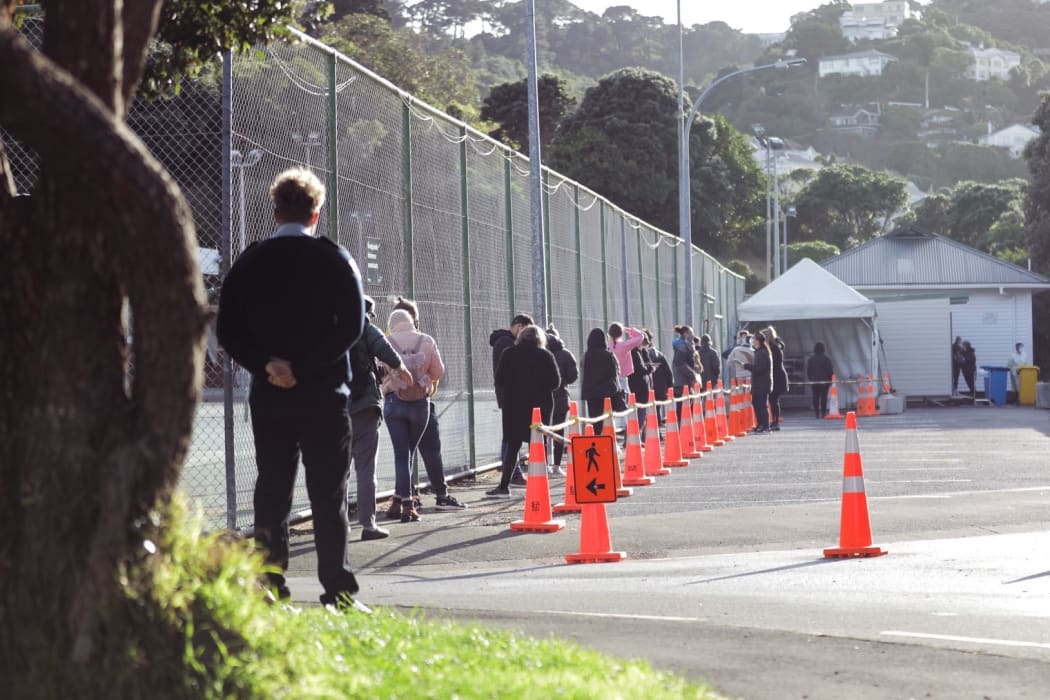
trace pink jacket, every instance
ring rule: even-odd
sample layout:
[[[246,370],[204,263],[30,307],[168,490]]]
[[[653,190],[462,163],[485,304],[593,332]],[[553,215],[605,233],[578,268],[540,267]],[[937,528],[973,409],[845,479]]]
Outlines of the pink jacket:
[[[389,334],[403,351],[410,352],[422,336],[422,341],[419,346],[419,352],[425,355],[422,373],[425,377],[427,386],[415,385],[395,392],[402,400],[413,401],[425,398],[433,392],[433,384],[441,379],[445,373],[445,367],[435,342],[433,338],[416,330],[411,317],[407,311],[399,309],[391,312],[388,323]],[[391,383],[391,373],[387,372],[382,385],[384,396],[395,391]]]
[[[641,345],[644,340],[644,336],[641,331],[633,328],[624,327],[624,335],[619,341],[615,342],[610,339],[608,342],[608,348],[615,356],[619,363],[621,377],[628,377],[634,373],[634,367],[631,355],[631,350]]]

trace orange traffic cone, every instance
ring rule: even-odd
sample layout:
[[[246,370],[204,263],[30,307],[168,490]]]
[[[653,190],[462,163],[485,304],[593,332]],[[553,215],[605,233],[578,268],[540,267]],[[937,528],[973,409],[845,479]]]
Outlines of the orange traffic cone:
[[[539,407],[533,409],[532,420],[533,425],[529,448],[529,464],[526,488],[524,518],[511,523],[510,528],[515,531],[536,532],[552,532],[562,529],[565,525],[565,521],[552,519],[551,504],[544,443],[542,435],[536,426],[541,424],[541,415]]]
[[[714,448],[708,443],[705,425],[705,419],[702,409],[702,391],[699,383],[694,384],[692,420],[692,425],[694,437],[694,445],[699,452],[710,452]]]
[[[573,452],[571,448],[571,441],[573,437],[579,434],[579,424],[574,420],[578,418],[578,404],[573,400],[569,405],[569,415],[573,420],[566,432],[567,443],[563,453],[567,460],[566,469],[568,477],[565,481],[564,501],[553,506],[553,512],[558,514],[569,513],[579,513],[582,509],[575,497],[575,480],[573,476]],[[585,427],[593,434],[593,430],[589,424]]]
[[[888,371],[884,371],[883,375],[882,394],[892,394],[892,389],[890,379]]]
[[[678,427],[677,412],[674,400],[673,389],[668,388],[668,400],[671,401],[666,418],[666,431],[664,445],[665,450],[663,463],[663,467],[683,467],[688,466],[688,461],[682,458],[682,450]]]
[[[711,382],[709,380],[706,385],[705,412],[705,430],[711,445],[716,447],[726,445],[725,441],[720,438],[717,428],[717,412],[715,406],[715,400]]]
[[[858,379],[858,398],[856,415],[859,417],[869,417],[877,414],[873,409],[874,400],[872,392],[873,388],[871,375],[866,378],[862,376]]]
[[[744,394],[744,405],[745,427],[748,432],[757,426],[757,421],[753,406],[750,379],[743,380],[745,393]]]
[[[672,471],[663,467],[662,462],[658,420],[655,408],[647,412],[647,426],[643,459],[645,476],[662,476],[669,475]],[[655,404],[655,393],[650,391],[649,404]]]
[[[726,442],[732,441],[736,438],[730,434],[727,419],[725,400],[724,396],[725,392],[721,380],[718,380],[716,396],[716,426],[718,438]]]
[[[878,547],[871,546],[872,540],[859,445],[857,435],[856,416],[854,412],[847,412],[846,417],[846,439],[844,463],[839,547],[824,549],[824,557],[829,558],[845,558],[879,556],[888,553]]]
[[[746,415],[746,409],[744,403],[745,396],[743,380],[732,380],[734,384],[733,392],[736,396],[736,432],[733,434],[738,437],[743,437],[747,435],[748,431]]]
[[[877,383],[872,374],[869,373],[868,378],[868,386],[869,402],[868,407],[871,416],[878,416],[879,414],[877,396],[878,392],[877,387]]]
[[[680,439],[682,451],[682,457],[686,459],[697,459],[702,457],[702,453],[696,448],[691,405],[692,401],[691,394],[691,387],[685,386],[683,389],[684,399],[682,403],[682,419],[680,427]]]
[[[628,497],[633,495],[633,489],[623,485],[622,481],[621,464],[619,458],[619,447],[614,425],[613,421],[611,417],[613,411],[611,402],[611,398],[606,397],[603,403],[603,414],[610,417],[604,421],[603,434],[612,437],[614,445],[617,445],[616,463],[616,469],[614,470],[615,486],[617,497]]]
[[[565,555],[566,563],[590,563],[617,562],[626,559],[626,553],[621,551],[612,551],[605,503],[588,503],[582,505],[580,539],[580,552]]]
[[[828,412],[825,416],[826,419],[842,419],[843,416],[840,412],[840,406],[839,402],[836,378],[833,373],[832,378],[828,401]]]
[[[640,433],[635,407],[636,403],[634,394],[629,395],[629,406],[633,411],[628,419],[627,428],[627,442],[625,451],[623,484],[630,486],[645,486],[655,483],[655,478],[645,474]]]

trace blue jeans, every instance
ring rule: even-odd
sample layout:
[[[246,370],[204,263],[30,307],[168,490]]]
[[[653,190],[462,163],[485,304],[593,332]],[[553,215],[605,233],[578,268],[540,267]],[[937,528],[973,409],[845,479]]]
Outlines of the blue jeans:
[[[429,419],[429,401],[425,399],[414,401],[403,401],[394,394],[388,394],[384,401],[384,417],[391,440],[394,456],[395,484],[395,496],[402,500],[412,499],[413,493],[410,467],[412,454],[420,441]]]

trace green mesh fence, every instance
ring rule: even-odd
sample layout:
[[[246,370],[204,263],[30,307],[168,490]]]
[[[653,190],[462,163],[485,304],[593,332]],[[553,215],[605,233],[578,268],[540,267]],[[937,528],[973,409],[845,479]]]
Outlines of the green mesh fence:
[[[421,102],[329,48],[301,35],[298,43],[269,45],[233,58],[225,91],[221,64],[186,84],[176,99],[137,104],[128,122],[178,181],[192,206],[206,283],[215,298],[223,271],[247,245],[269,236],[274,227],[266,190],[276,174],[296,164],[310,168],[329,185],[329,198],[317,231],[345,245],[359,262],[366,292],[376,300],[377,323],[382,329],[399,294],[419,303],[421,330],[435,337],[448,371],[436,395],[446,473],[451,475],[497,461],[501,429],[492,383],[489,333],[507,326],[516,311],[533,312],[532,255],[528,159]],[[680,239],[646,225],[577,183],[543,169],[548,319],[557,327],[566,347],[581,360],[587,333],[617,320],[653,330],[657,346],[667,353],[684,304],[683,248]],[[225,358],[211,334],[204,392],[180,486],[202,509],[211,527],[250,527],[255,466],[247,403],[248,376]],[[718,344],[736,327],[735,307],[743,298],[743,280],[702,251],[692,250],[695,314]],[[36,175],[36,157],[2,133],[20,188],[29,190]],[[393,490],[393,465],[389,439],[383,432],[378,460],[379,492]],[[301,474],[292,500],[295,511],[309,506]],[[22,31],[38,39],[42,24],[29,20]],[[223,101],[229,106],[229,122],[224,125]]]

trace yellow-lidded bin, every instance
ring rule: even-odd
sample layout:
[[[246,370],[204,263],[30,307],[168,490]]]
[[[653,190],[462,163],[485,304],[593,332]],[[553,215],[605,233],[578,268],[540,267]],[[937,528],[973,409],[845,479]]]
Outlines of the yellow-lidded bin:
[[[1039,366],[1025,365],[1017,368],[1019,389],[1018,402],[1022,405],[1035,405],[1036,401],[1036,387],[1039,371]]]

